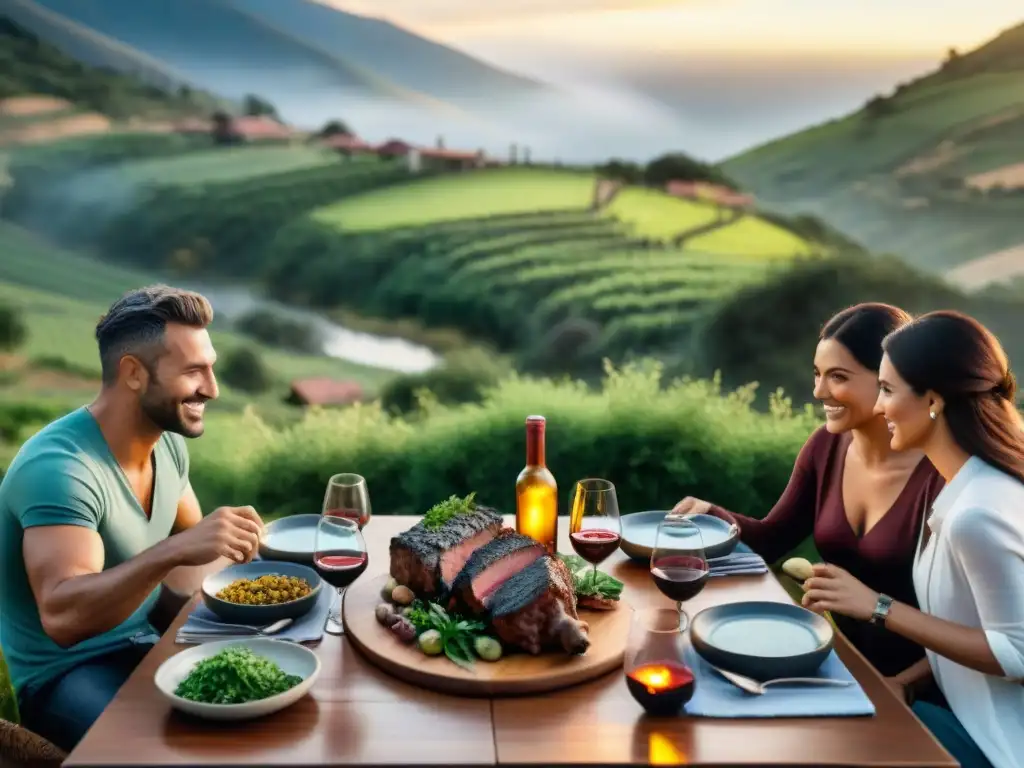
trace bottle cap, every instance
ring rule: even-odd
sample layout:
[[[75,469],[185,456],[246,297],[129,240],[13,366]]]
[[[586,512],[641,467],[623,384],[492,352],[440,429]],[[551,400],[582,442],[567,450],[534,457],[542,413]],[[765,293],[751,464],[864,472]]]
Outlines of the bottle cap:
[[[545,417],[540,415],[532,415],[527,417],[526,422],[528,424],[544,424],[546,421]]]

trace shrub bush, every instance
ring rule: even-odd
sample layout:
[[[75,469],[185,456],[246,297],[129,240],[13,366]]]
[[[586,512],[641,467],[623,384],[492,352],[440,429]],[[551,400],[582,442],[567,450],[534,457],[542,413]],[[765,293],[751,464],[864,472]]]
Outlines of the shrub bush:
[[[14,350],[23,344],[28,334],[26,326],[20,313],[16,308],[5,305],[0,305],[0,351]]]
[[[332,474],[348,470],[366,476],[375,514],[421,514],[443,497],[476,491],[481,500],[507,513],[514,513],[514,481],[525,460],[524,417],[537,412],[547,417],[547,461],[560,485],[560,512],[565,513],[572,482],[589,475],[609,478],[616,484],[622,513],[668,507],[690,493],[756,516],[764,516],[787,484],[797,452],[818,422],[809,410],[794,412],[782,398],[774,398],[772,410],[764,414],[751,408],[752,386],[723,396],[716,381],[679,380],[664,387],[659,364],[643,363],[620,370],[608,369],[601,389],[593,390],[578,382],[554,382],[514,376],[487,390],[479,403],[450,406],[431,404],[415,421],[390,415],[377,403],[338,410],[310,409],[302,422],[274,431],[250,414],[243,418],[222,416],[209,422],[206,436],[191,443],[193,481],[205,510],[224,504],[252,504],[264,515],[319,512],[325,483]]]
[[[382,388],[380,394],[381,405],[385,411],[400,414],[411,413],[419,408],[421,391],[427,390],[429,401],[447,405],[481,402],[487,389],[494,386],[511,371],[504,363],[482,351],[470,350],[449,355],[444,365],[422,373],[400,375],[393,379]]]
[[[225,352],[219,371],[220,376],[227,384],[236,389],[250,393],[261,393],[267,391],[272,383],[272,376],[260,355],[256,350],[248,346],[242,346]]]

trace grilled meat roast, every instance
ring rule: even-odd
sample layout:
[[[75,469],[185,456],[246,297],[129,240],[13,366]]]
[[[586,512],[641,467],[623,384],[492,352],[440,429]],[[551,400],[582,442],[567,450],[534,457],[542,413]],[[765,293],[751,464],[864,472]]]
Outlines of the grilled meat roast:
[[[422,521],[390,541],[390,574],[400,584],[407,586],[418,596],[429,599],[439,596],[446,590],[444,585],[452,583],[474,550],[495,538],[503,524],[501,513],[489,507],[477,506],[471,511],[453,516],[436,529],[427,528]]]
[[[517,571],[498,587],[488,605],[488,613],[495,632],[504,643],[517,646],[535,655],[547,649],[559,649],[571,654],[583,654],[589,646],[589,625],[578,617],[572,575],[565,563],[558,558],[545,554],[524,569]]]
[[[536,655],[550,649],[558,649],[571,654],[584,654],[589,646],[589,624],[579,619],[572,573],[562,560],[549,554],[538,542],[503,525],[501,514],[488,507],[476,506],[470,511],[455,515],[435,529],[428,528],[421,522],[392,539],[390,576],[423,599],[438,599],[492,624],[494,631],[503,642]]]
[[[497,589],[514,573],[523,569],[547,553],[544,547],[533,539],[506,527],[501,529],[496,537],[474,551],[456,577],[450,588],[450,603],[452,607],[464,607],[477,616],[485,613],[486,605]]]

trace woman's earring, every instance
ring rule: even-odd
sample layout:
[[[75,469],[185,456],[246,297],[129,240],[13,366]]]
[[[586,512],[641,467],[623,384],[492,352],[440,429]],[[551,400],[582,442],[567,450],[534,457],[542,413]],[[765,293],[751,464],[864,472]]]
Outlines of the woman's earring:
[[[932,421],[936,420],[937,416],[936,412],[934,411],[930,411],[930,417]]]

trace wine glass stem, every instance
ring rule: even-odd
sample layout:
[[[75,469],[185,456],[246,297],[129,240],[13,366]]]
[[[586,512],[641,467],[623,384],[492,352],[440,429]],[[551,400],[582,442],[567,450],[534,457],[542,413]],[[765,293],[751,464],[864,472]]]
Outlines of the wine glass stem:
[[[337,589],[338,595],[337,608],[333,610],[332,617],[340,626],[342,622],[341,616],[342,614],[344,600],[346,591],[346,587],[338,587]]]
[[[685,632],[689,627],[690,621],[681,601],[677,602],[677,607],[679,614],[679,628],[680,632]]]

